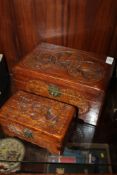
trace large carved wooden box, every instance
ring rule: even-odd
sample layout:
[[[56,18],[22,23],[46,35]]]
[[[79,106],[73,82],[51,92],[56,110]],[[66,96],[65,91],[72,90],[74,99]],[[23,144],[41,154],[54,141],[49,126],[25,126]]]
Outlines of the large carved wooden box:
[[[91,124],[96,125],[103,103],[106,89],[112,73],[113,65],[105,63],[106,57],[93,54],[94,53],[89,53],[61,46],[51,44],[43,43],[39,45],[29,54],[25,57],[14,67],[13,72],[13,83],[17,89],[21,89],[30,92],[43,96],[44,96],[60,101],[73,105],[79,108],[79,118],[83,119],[86,122]]]
[[[47,149],[52,153],[58,154],[62,152],[65,144],[67,140],[69,137],[72,122],[75,120],[75,109],[73,106],[65,104],[66,103],[59,102],[39,96],[25,92],[21,91],[19,91],[11,97],[2,107],[0,110],[0,123],[2,126],[5,133],[11,136],[15,136],[30,142],[38,145],[39,146]]]

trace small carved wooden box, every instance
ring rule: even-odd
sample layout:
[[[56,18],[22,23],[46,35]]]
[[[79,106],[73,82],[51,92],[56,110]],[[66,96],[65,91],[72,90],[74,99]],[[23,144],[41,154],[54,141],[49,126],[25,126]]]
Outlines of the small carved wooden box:
[[[107,57],[102,57],[94,54],[81,51],[61,46],[54,45],[52,44],[42,43],[34,50],[29,54],[19,63],[13,68],[13,80],[14,84],[17,89],[21,89],[30,92],[32,92],[39,95],[44,96],[73,105],[79,108],[79,118],[81,118],[88,123],[96,125],[97,121],[101,108],[103,102],[106,89],[111,76],[113,65],[106,64],[104,60]],[[89,116],[94,116],[94,119]],[[93,115],[92,113],[93,110]]]
[[[0,111],[0,124],[2,125],[4,132],[11,136],[16,136],[20,138],[33,143],[36,144],[41,147],[46,148],[52,153],[56,153],[57,154],[61,153],[64,147],[64,145],[69,135],[69,131],[71,126],[72,121],[75,119],[75,108],[72,106],[59,102],[39,96],[21,91],[19,91],[9,99],[3,106]]]

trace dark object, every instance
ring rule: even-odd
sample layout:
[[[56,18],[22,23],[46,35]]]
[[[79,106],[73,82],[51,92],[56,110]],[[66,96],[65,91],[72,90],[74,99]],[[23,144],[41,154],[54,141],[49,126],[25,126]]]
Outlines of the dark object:
[[[117,126],[117,109],[115,109],[115,111],[112,117],[113,122],[114,126]]]
[[[3,54],[0,54],[0,106],[2,106],[2,105],[8,97],[9,93],[10,85],[10,78],[7,65],[5,58]]]

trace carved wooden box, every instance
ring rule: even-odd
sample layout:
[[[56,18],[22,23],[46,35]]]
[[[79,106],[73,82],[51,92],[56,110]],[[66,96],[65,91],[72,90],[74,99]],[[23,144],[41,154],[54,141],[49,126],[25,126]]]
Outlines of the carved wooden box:
[[[14,84],[17,89],[21,89],[30,92],[32,92],[39,95],[44,96],[76,106],[79,108],[79,118],[83,119],[86,122],[91,124],[96,125],[97,121],[101,108],[104,99],[104,95],[110,78],[111,77],[112,69],[113,65],[106,64],[104,60],[107,57],[102,57],[94,54],[81,51],[61,46],[51,44],[43,43],[39,45],[35,49],[16,65],[13,70],[13,80]]]
[[[52,153],[57,153],[57,154],[61,153],[64,147],[64,145],[69,135],[69,131],[71,126],[72,121],[75,119],[75,109],[73,106],[69,105],[39,96],[25,92],[21,91],[19,91],[9,99],[3,106],[0,110],[0,124],[2,125],[4,132],[11,136],[16,136],[20,138],[38,145],[38,146],[46,148]]]

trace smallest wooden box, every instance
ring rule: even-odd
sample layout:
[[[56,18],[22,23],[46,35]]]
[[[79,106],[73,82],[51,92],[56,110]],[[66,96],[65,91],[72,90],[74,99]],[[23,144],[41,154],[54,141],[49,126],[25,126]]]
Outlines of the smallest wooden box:
[[[52,153],[60,154],[62,151],[67,137],[69,132],[70,125],[74,117],[75,112],[75,108],[74,107],[61,102],[59,102],[39,96],[28,93],[22,91],[18,91],[17,93],[10,98],[9,99],[3,106],[0,111],[0,122],[2,126],[5,133],[11,136],[16,136],[20,138],[38,145],[39,146],[47,149]]]

